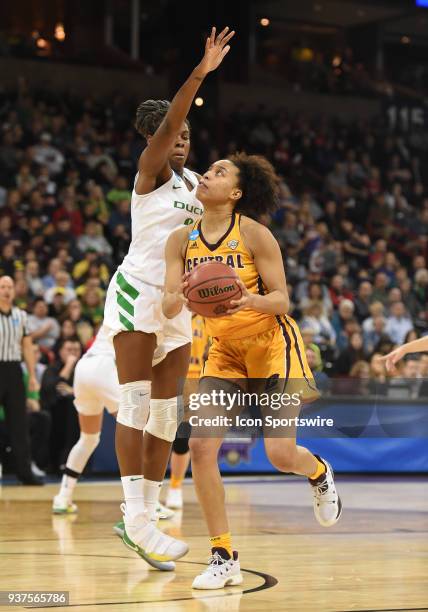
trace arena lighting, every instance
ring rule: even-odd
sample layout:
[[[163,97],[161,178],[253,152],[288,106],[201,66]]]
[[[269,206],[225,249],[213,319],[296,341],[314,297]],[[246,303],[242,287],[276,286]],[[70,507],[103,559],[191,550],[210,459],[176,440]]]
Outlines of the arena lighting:
[[[428,0],[416,0],[416,6],[421,7],[423,7],[428,8]]]
[[[401,43],[404,44],[409,44],[411,41],[410,37],[406,36],[402,36],[401,39]]]
[[[197,97],[195,100],[195,105],[199,107],[203,106],[204,102],[204,99],[201,97]]]
[[[57,23],[55,27],[55,30],[54,35],[57,40],[61,42],[64,41],[66,36],[63,24],[61,23]]]
[[[261,24],[264,28],[265,27],[269,26],[270,22],[271,21],[267,18],[261,18],[260,21],[260,26]]]
[[[336,55],[333,59],[332,61],[332,65],[335,67],[339,67],[342,61],[340,56]]]
[[[36,43],[38,48],[41,49],[46,49],[48,45],[47,40],[43,38],[38,38]]]

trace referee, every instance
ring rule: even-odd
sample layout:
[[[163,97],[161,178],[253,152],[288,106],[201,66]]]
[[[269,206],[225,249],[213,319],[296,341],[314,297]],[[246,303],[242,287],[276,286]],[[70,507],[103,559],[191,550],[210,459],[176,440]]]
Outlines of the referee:
[[[31,459],[29,433],[26,404],[26,396],[21,366],[22,356],[25,361],[29,375],[28,391],[38,391],[38,385],[35,374],[35,359],[31,337],[27,333],[27,312],[13,306],[15,294],[14,282],[10,276],[0,276],[0,403],[4,406],[7,426],[14,458],[17,477],[26,485],[40,485],[44,482],[31,472]]]

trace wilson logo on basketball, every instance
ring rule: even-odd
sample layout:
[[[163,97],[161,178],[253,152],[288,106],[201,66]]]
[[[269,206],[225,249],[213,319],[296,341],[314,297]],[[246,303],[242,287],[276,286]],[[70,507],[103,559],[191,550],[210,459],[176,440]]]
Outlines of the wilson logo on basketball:
[[[227,293],[236,291],[235,285],[231,284],[223,287],[216,285],[210,287],[202,288],[198,289],[198,293],[199,297],[204,298],[208,298],[208,297],[221,295]]]

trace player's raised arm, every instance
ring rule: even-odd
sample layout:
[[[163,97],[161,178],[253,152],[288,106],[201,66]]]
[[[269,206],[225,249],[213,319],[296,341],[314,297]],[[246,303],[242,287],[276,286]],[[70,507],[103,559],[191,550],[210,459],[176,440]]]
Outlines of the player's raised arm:
[[[167,242],[165,252],[166,267],[165,290],[162,305],[163,314],[168,318],[172,318],[178,315],[181,311],[183,306],[187,301],[183,295],[183,285],[184,263],[183,250],[185,242],[187,238],[188,228],[182,228],[171,234]]]
[[[194,98],[206,75],[217,68],[230,49],[228,42],[234,36],[234,31],[230,32],[227,26],[221,33],[216,36],[216,29],[212,28],[211,33],[206,42],[204,55],[201,61],[194,69],[189,77],[177,92],[164,119],[152,137],[148,138],[148,143],[139,160],[139,176],[135,187],[138,194],[142,194],[152,190],[157,176],[168,173],[167,180],[171,173],[168,161],[169,152],[187,116]]]
[[[242,281],[237,281],[243,292],[241,299],[230,302],[236,307],[227,314],[232,314],[244,308],[250,308],[259,312],[273,314],[286,314],[289,308],[289,299],[284,268],[281,251],[278,243],[268,228],[258,223],[250,222],[243,232],[246,244],[253,254],[256,267],[267,291],[266,295],[249,293]]]

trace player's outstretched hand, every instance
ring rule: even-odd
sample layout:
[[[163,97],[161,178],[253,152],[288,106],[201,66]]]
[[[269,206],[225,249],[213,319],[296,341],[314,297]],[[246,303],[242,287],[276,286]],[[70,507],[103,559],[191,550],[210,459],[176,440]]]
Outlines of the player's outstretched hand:
[[[384,356],[380,359],[385,365],[388,372],[392,371],[397,363],[406,355],[406,351],[404,346],[401,346]]]
[[[227,44],[234,35],[234,31],[229,32],[229,28],[227,27],[219,34],[216,37],[216,28],[213,27],[210,35],[207,39],[205,47],[205,53],[203,58],[200,63],[200,66],[205,74],[214,70],[219,66],[230,49],[230,45]]]
[[[242,294],[241,298],[237,300],[231,300],[230,303],[231,308],[226,311],[228,315],[234,314],[246,308],[251,308],[252,299],[254,294],[249,293],[246,286],[241,280],[242,279],[238,279],[234,282],[241,288]]]

